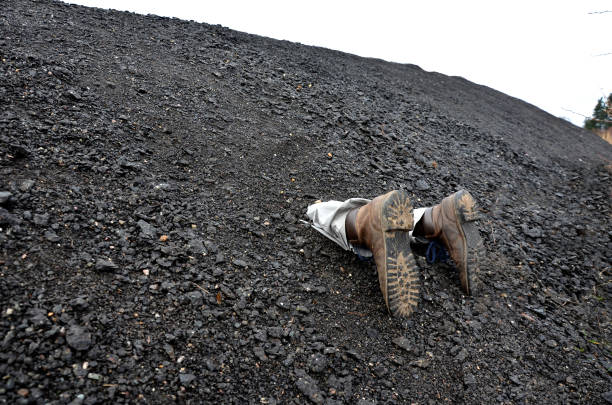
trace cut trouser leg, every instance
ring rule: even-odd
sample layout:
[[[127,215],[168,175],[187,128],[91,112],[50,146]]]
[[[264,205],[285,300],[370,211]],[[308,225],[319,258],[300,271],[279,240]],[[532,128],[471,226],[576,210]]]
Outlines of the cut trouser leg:
[[[318,203],[308,206],[307,215],[311,221],[312,227],[336,243],[345,250],[350,250],[363,257],[371,257],[372,253],[366,248],[351,245],[347,239],[345,224],[346,218],[350,211],[356,208],[359,208],[369,203],[370,199],[356,198],[351,198],[343,202],[339,201],[330,201]]]

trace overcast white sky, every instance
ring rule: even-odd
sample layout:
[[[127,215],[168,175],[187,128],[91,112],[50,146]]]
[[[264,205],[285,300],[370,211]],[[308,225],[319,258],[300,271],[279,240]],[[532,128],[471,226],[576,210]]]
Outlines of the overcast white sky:
[[[581,127],[585,116],[590,116],[598,99],[612,92],[612,0],[557,1],[543,0],[519,0],[506,2],[465,0],[411,1],[336,1],[330,0],[290,1],[286,0],[254,1],[222,0],[211,1],[107,0],[75,0],[70,3],[172,17],[222,25],[240,31],[339,50],[363,56],[379,58],[390,61],[415,64],[426,70],[464,77],[471,81],[488,86],[533,104],[559,117],[565,117]]]

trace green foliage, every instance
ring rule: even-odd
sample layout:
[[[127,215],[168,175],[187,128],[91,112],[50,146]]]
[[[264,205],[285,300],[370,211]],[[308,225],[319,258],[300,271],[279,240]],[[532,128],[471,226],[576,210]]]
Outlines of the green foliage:
[[[597,129],[600,130],[605,130],[612,127],[612,94],[611,92],[606,101],[604,97],[598,100],[597,104],[594,109],[592,117],[585,120],[584,128],[591,130]]]

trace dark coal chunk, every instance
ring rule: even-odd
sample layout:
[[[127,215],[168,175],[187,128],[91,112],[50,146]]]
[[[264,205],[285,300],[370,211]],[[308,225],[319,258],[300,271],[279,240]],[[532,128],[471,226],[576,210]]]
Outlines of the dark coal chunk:
[[[257,358],[261,361],[267,361],[268,359],[262,346],[256,346],[253,350],[254,353]]]
[[[20,191],[25,192],[27,192],[34,186],[35,182],[35,181],[30,179],[26,179],[21,182],[19,186]]]
[[[60,238],[53,230],[47,230],[44,235],[47,240],[51,242],[57,242],[61,239]]]
[[[537,227],[531,228],[526,225],[527,224],[522,224],[521,227],[523,232],[528,236],[535,239],[536,238],[541,238],[543,234],[541,228]]]
[[[194,306],[198,307],[202,305],[203,305],[203,295],[201,291],[199,290],[194,290],[192,291],[187,293],[186,296],[190,303]]]
[[[157,235],[157,231],[155,227],[149,223],[143,220],[138,220],[137,224],[140,229],[141,233],[140,232],[141,237],[148,239],[155,239]]]
[[[22,159],[28,157],[31,153],[28,148],[22,145],[18,144],[10,144],[9,146],[9,150],[14,159]]]
[[[248,266],[247,262],[243,261],[245,260],[237,259],[235,259],[231,262],[236,266],[242,268],[247,268]]]
[[[473,386],[475,383],[476,385],[476,379],[474,375],[470,373],[464,375],[464,385],[469,386]]]
[[[7,191],[0,191],[0,204],[4,204],[7,203],[12,196],[12,193],[11,193]]]
[[[4,208],[0,207],[0,225],[13,225],[17,223],[18,223],[18,221],[17,217]]]
[[[413,346],[412,342],[408,339],[402,336],[395,338],[392,341],[393,343],[404,350],[409,352],[413,350]]]
[[[69,328],[66,335],[66,340],[69,346],[76,350],[81,351],[88,350],[92,344],[92,337],[91,333],[84,328],[76,325]]]
[[[118,267],[116,264],[111,261],[102,259],[98,259],[95,265],[95,269],[99,271],[113,271],[117,269]]]
[[[79,101],[82,99],[81,95],[75,90],[71,89],[65,92],[65,96],[70,100],[75,101]]]
[[[327,357],[324,355],[320,353],[315,353],[310,356],[309,361],[308,363],[311,371],[315,373],[319,373],[325,370],[327,366]]]
[[[188,385],[196,379],[196,377],[194,374],[186,373],[180,373],[179,376],[180,383],[184,385]]]
[[[417,190],[422,191],[428,190],[430,187],[426,180],[420,179],[416,181],[416,186]]]
[[[311,377],[307,376],[303,376],[298,379],[296,383],[298,389],[312,402],[316,404],[321,404],[324,402],[324,398],[323,394],[320,390],[316,383]]]
[[[283,296],[279,298],[278,299],[276,303],[277,306],[283,309],[289,309],[290,307],[290,302],[288,297],[287,296]]]
[[[215,259],[215,264],[220,264],[225,262],[226,261],[225,256],[222,252],[218,252]]]
[[[195,238],[194,238],[190,240],[188,244],[189,248],[190,251],[195,254],[202,254],[206,255],[208,252],[203,243],[201,239]]]
[[[36,225],[43,226],[47,225],[49,220],[49,215],[47,214],[34,214],[33,221]]]

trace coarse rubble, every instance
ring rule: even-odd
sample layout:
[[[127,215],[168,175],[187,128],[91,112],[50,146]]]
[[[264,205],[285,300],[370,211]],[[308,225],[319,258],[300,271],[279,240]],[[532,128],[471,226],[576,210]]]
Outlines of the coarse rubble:
[[[101,403],[360,403],[611,403],[611,232],[612,146],[596,136],[521,101],[464,79],[426,72],[413,65],[402,65],[246,34],[206,24],[69,5],[48,0],[4,0],[0,12],[0,403],[90,404]],[[464,297],[454,270],[419,259],[424,289],[418,311],[406,322],[387,315],[372,263],[360,261],[302,223],[307,205],[317,200],[372,197],[395,188],[407,189],[415,206],[430,206],[457,189],[468,188],[482,208],[481,232],[488,254],[479,295]]]

